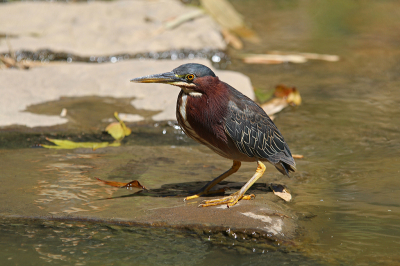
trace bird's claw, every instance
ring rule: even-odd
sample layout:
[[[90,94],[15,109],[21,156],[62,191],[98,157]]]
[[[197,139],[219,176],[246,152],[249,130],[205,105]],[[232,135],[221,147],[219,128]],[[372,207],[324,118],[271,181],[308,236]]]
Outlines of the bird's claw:
[[[200,196],[213,194],[224,193],[227,189],[231,189],[229,187],[225,187],[220,189],[211,191],[200,191],[195,194],[191,196],[188,196],[182,200],[185,202],[188,200],[199,198]]]
[[[248,195],[241,195],[236,192],[236,193],[233,194],[229,196],[221,198],[222,199],[205,200],[198,205],[198,207],[206,207],[219,205],[226,204],[228,208],[233,206],[240,200],[250,200],[256,197],[255,196],[254,194]]]

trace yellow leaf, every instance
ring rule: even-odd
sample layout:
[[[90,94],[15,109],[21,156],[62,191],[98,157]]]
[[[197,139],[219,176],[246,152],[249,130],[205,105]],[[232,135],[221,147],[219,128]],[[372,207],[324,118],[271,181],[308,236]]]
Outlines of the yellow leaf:
[[[55,144],[55,146],[53,145],[41,145],[42,147],[52,149],[67,149],[86,148],[90,148],[94,150],[105,147],[111,146],[113,147],[122,145],[118,142],[109,143],[107,142],[76,142],[68,140],[61,140],[46,138],[49,141]]]
[[[294,89],[287,97],[287,102],[292,105],[298,105],[296,106],[300,105],[302,100],[299,92],[297,89],[293,88]]]
[[[117,112],[115,112],[114,115],[116,119],[117,119],[119,123],[115,122],[107,126],[105,130],[115,139],[119,141],[120,140],[121,140],[126,136],[130,135],[131,133],[131,129],[126,127],[125,123],[120,119]]]
[[[119,122],[114,122],[112,123],[106,127],[105,131],[107,131],[114,139],[119,140],[123,139],[125,137],[125,133],[123,128]]]

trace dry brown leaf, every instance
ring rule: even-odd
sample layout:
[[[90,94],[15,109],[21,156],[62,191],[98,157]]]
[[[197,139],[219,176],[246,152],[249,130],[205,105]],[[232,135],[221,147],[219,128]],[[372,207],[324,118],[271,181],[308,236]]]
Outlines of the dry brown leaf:
[[[268,115],[271,116],[277,113],[289,105],[300,105],[301,103],[301,97],[299,91],[294,87],[290,88],[285,86],[286,85],[277,85],[277,86],[274,93],[275,98],[274,98],[262,105],[261,106]]]
[[[226,0],[200,0],[202,6],[207,12],[211,14],[218,23],[225,28],[230,29],[241,28],[244,24],[243,16],[235,10],[233,6]]]
[[[252,42],[259,42],[259,38],[257,37],[255,32],[247,27],[244,22],[243,16],[235,10],[233,6],[226,0],[200,0],[202,6],[215,20],[218,24],[222,26],[222,28],[227,29],[234,33],[240,37],[244,38]]]
[[[17,62],[14,57],[7,57],[0,55],[0,63],[4,64],[7,68],[14,68],[26,70],[32,67],[43,65],[43,63],[41,62],[26,60],[21,61]]]
[[[277,196],[288,202],[291,201],[292,197],[290,193],[286,187],[282,185],[278,184],[273,184],[271,183],[269,187],[274,193]]]
[[[239,50],[243,48],[243,44],[241,40],[234,34],[232,33],[227,29],[222,29],[221,33],[222,33],[223,36],[226,43],[236,49]]]
[[[311,53],[305,53],[291,52],[273,51],[269,53],[271,54],[278,55],[299,55],[305,58],[305,59],[316,60],[321,60],[331,62],[336,62],[340,60],[340,57],[336,55],[323,54]]]
[[[309,59],[318,60],[322,60],[326,61],[333,62],[339,61],[339,56],[335,55],[318,54],[312,53],[289,53],[283,52],[276,51],[266,54],[245,54],[241,55],[241,57],[245,63],[252,64],[270,64],[293,63],[306,63]]]
[[[244,62],[250,64],[279,64],[287,62],[294,63],[304,63],[308,60],[303,56],[299,55],[286,55],[266,54],[246,54],[241,56]]]
[[[282,98],[274,98],[262,105],[261,106],[268,115],[271,116],[279,112],[283,109],[288,106],[286,99]]]
[[[276,88],[274,94],[275,97],[285,98],[286,99],[288,104],[293,105],[300,105],[301,103],[301,98],[300,94],[296,88],[297,87],[293,87],[291,88],[281,84],[280,84],[276,86]]]
[[[127,183],[122,182],[110,181],[103,180],[96,177],[94,177],[98,180],[110,186],[121,188],[138,188],[146,190],[148,189],[145,186],[141,185],[139,181],[135,180],[132,181]]]

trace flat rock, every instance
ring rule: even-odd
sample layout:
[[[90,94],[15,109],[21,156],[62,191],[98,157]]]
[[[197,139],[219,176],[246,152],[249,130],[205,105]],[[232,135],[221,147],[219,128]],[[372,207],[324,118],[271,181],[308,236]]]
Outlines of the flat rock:
[[[61,96],[76,97],[93,95],[98,96],[107,96],[119,98],[126,97],[135,97],[131,104],[138,109],[157,111],[161,111],[152,117],[153,120],[176,120],[175,111],[176,99],[180,89],[173,86],[162,84],[138,84],[130,82],[130,79],[145,75],[167,72],[182,64],[190,62],[200,63],[212,67],[208,60],[177,60],[173,61],[137,60],[132,60],[115,63],[94,64],[80,63],[64,63],[48,64],[25,71],[13,69],[0,70],[0,91],[4,92],[0,100],[0,126],[19,125],[24,125],[28,127],[49,126],[66,123],[68,119],[58,116],[41,115],[24,112],[27,106],[58,100]],[[237,89],[254,100],[254,94],[249,77],[240,73],[229,71],[215,70],[216,75],[222,80],[227,81]]]
[[[220,232],[230,231],[233,235],[245,232],[247,238],[257,235],[265,238],[285,241],[293,239],[297,225],[297,218],[290,209],[290,205],[275,196],[261,180],[254,184],[247,193],[254,193],[257,197],[252,200],[243,200],[229,209],[224,205],[202,208],[196,207],[205,197],[184,202],[183,198],[191,194],[231,166],[231,162],[217,155],[204,146],[148,146],[134,145],[100,149],[93,151],[89,149],[63,150],[33,149],[0,151],[0,161],[8,166],[3,170],[0,182],[0,217],[32,217],[48,219],[84,219],[117,223],[135,224],[206,229],[215,228]],[[227,181],[217,187],[228,187],[232,193],[238,190],[252,175],[256,168],[256,163],[245,163],[237,173],[229,177]],[[135,179],[150,190],[138,193],[138,189],[129,190],[108,186],[94,178],[120,182],[129,182]],[[136,138],[133,133],[129,138]],[[222,196],[214,195],[213,198]]]
[[[0,34],[7,34],[9,43],[14,51],[19,50],[35,51],[39,49],[49,49],[59,52],[66,52],[82,56],[96,56],[126,53],[133,54],[143,52],[151,52],[166,51],[174,49],[201,49],[205,48],[218,49],[225,49],[226,45],[219,31],[219,26],[206,14],[193,20],[186,22],[171,30],[163,30],[163,25],[168,21],[180,15],[199,10],[194,7],[189,7],[176,0],[156,0],[152,1],[138,0],[136,1],[90,1],[86,3],[32,2],[16,2],[1,4],[0,13]],[[0,52],[8,52],[10,47],[5,39],[0,39]]]

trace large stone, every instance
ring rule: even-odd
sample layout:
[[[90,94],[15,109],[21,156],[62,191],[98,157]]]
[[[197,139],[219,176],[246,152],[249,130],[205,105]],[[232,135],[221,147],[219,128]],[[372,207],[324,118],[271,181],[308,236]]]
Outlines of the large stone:
[[[193,228],[205,229],[209,235],[211,228],[219,228],[216,232],[225,232],[235,238],[263,238],[287,241],[293,240],[296,234],[297,217],[288,204],[272,194],[263,180],[273,181],[280,180],[281,176],[278,172],[265,174],[264,178],[252,186],[248,192],[258,195],[254,200],[242,200],[229,209],[224,205],[201,208],[196,207],[205,197],[184,202],[183,198],[191,194],[231,166],[231,161],[225,159],[203,146],[194,145],[184,146],[143,146],[139,145],[127,146],[99,149],[95,151],[88,149],[62,150],[32,149],[0,151],[0,162],[8,166],[1,170],[3,177],[0,181],[0,217],[23,217],[27,218],[38,217],[45,219],[86,219],[105,222]],[[256,167],[256,163],[244,163],[239,171],[221,184],[216,185],[215,190],[224,187],[230,188],[227,193],[236,192],[252,176]],[[120,182],[128,182],[136,179],[150,190],[137,193],[138,189],[129,190],[108,186],[94,178]],[[267,165],[267,169],[273,169],[272,165]],[[133,133],[128,139],[136,138]],[[214,198],[222,195],[213,195]]]
[[[57,116],[40,115],[24,112],[27,106],[58,100],[61,96],[72,97],[87,96],[94,95],[120,98],[125,97],[134,97],[132,104],[135,108],[161,112],[152,117],[153,120],[175,120],[175,113],[176,99],[180,89],[169,85],[159,84],[141,84],[131,83],[130,79],[144,75],[167,72],[182,64],[190,62],[196,62],[212,67],[208,60],[179,60],[173,61],[131,60],[117,63],[92,64],[76,63],[48,64],[25,71],[10,69],[0,71],[0,90],[3,94],[0,98],[0,126],[23,125],[30,127],[41,126],[49,126],[66,123],[68,119]],[[229,71],[215,70],[216,75],[222,80],[226,81],[249,97],[254,99],[254,94],[249,77],[240,73]]]
[[[32,51],[40,49],[50,49],[56,51],[67,52],[83,56],[92,56],[159,51],[164,51],[174,49],[201,49],[205,48],[224,49],[226,46],[219,32],[219,27],[207,14],[184,23],[172,30],[162,30],[164,24],[169,20],[180,15],[197,10],[196,8],[183,5],[180,1],[170,0],[138,1],[124,1],[77,3],[24,2],[1,4],[0,13],[0,33],[10,35],[8,39],[12,49],[17,50],[22,49]],[[9,47],[5,39],[0,39],[0,52],[9,52]]]

